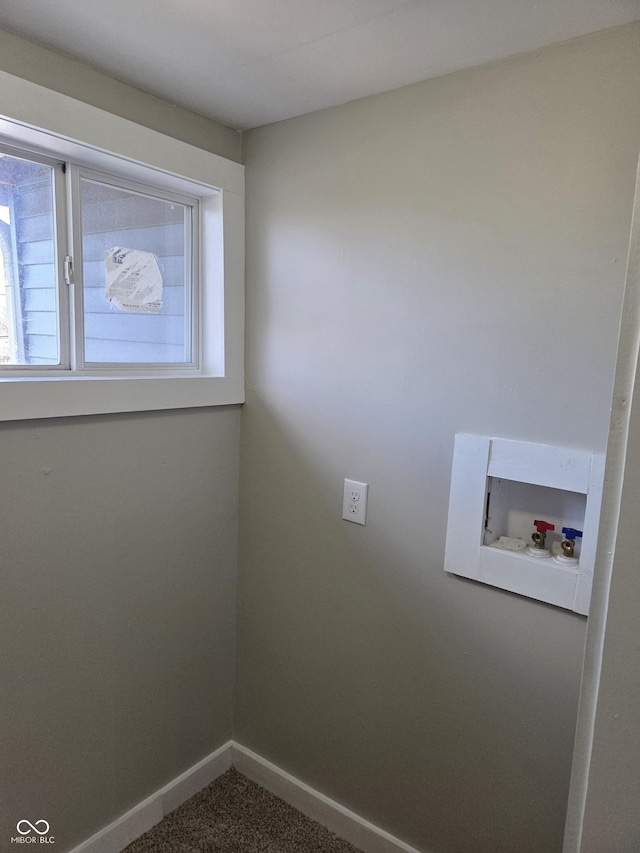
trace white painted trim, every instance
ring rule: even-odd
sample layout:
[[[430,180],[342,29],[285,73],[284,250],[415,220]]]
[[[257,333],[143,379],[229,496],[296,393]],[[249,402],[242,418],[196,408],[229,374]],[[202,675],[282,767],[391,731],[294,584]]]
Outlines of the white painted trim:
[[[116,820],[73,849],[70,853],[118,853],[134,840],[157,824],[168,814],[212,782],[232,766],[232,742],[229,741]]]
[[[200,791],[233,766],[241,773],[327,828],[365,853],[422,853],[376,826],[240,744],[229,741],[107,826],[71,850],[70,853],[119,853],[125,847],[157,824],[167,815]]]
[[[233,742],[232,747],[233,766],[241,773],[282,799],[312,819],[320,823],[338,836],[351,843],[365,853],[421,853],[417,849],[400,840],[351,811],[240,744]]]
[[[455,438],[444,567],[446,572],[468,578],[586,615],[589,610],[604,473],[604,454],[576,449],[472,435],[460,434]],[[522,552],[502,551],[482,544],[487,506],[488,478],[511,481],[587,495],[580,560],[574,570],[563,567],[551,559],[541,560]],[[492,491],[494,507],[497,492]]]
[[[488,476],[574,492],[587,494],[589,490],[592,453],[552,445],[493,438],[490,441],[490,450],[487,468]]]
[[[585,815],[606,629],[611,580],[613,571],[624,480],[632,404],[638,393],[637,380],[640,363],[640,161],[637,172],[627,265],[625,289],[621,319],[602,499],[602,507],[593,580],[593,599],[587,631],[565,831],[563,853],[578,853],[582,848],[582,832]]]
[[[31,377],[2,377],[0,384],[0,420],[12,420],[234,404],[244,402],[244,166],[0,70],[0,140],[34,149],[43,154],[200,198],[203,230],[210,248],[204,247],[202,326],[206,330],[202,374],[193,376],[137,375],[134,369],[117,377],[98,375],[70,375],[62,371]],[[224,269],[223,277],[215,274],[221,257]],[[205,263],[212,256],[216,263]]]

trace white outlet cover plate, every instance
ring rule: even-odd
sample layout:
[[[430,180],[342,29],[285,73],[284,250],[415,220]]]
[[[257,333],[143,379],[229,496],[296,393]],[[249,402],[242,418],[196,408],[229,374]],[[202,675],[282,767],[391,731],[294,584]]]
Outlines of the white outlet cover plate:
[[[347,521],[362,525],[366,523],[368,484],[348,479],[345,479],[344,484],[342,518]]]

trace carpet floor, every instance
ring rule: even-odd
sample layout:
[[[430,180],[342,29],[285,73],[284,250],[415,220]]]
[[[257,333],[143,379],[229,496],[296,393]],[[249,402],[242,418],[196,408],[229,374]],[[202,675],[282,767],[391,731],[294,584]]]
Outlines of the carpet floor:
[[[204,789],[167,816],[158,824],[127,847],[122,853],[360,853],[353,846],[239,773],[233,767]]]

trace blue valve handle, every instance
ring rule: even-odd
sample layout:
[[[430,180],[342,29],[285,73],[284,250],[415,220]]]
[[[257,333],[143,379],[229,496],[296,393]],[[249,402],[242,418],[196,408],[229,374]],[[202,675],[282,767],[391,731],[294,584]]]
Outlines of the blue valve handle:
[[[575,540],[577,538],[582,538],[583,532],[579,530],[567,527],[562,528],[562,532],[567,539]]]

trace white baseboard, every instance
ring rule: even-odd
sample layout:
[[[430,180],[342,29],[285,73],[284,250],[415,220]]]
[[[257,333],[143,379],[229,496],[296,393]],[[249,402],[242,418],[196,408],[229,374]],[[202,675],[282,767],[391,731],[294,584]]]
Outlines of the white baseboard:
[[[421,853],[417,849],[396,838],[328,797],[317,791],[265,759],[240,744],[232,742],[232,764],[238,771],[321,824],[365,853]]]
[[[169,813],[212,782],[233,765],[238,771],[285,801],[365,853],[421,853],[417,850],[349,810],[240,744],[229,741],[116,820],[73,849],[70,853],[119,853],[130,843],[157,824]]]
[[[204,788],[232,766],[232,742],[229,741],[126,813],[72,850],[71,853],[119,853],[130,843],[161,821],[163,817]]]

